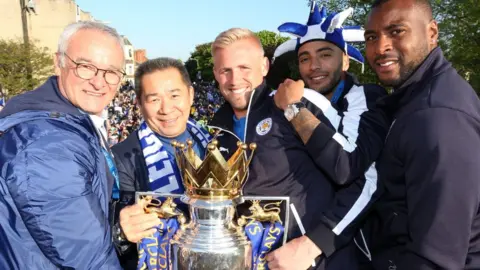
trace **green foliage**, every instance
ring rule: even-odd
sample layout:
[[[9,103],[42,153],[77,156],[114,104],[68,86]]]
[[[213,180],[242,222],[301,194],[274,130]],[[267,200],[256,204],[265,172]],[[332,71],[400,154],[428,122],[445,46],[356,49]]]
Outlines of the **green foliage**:
[[[211,54],[211,42],[197,45],[194,51],[187,62],[187,64],[190,60],[190,63],[187,67],[188,70],[192,80],[194,80],[196,75],[198,71],[200,71],[203,79],[210,81],[214,79],[213,70],[213,60]],[[192,61],[196,61],[196,67],[191,62]],[[196,69],[188,69],[194,67]]]
[[[0,40],[0,84],[2,85],[3,91],[7,90],[8,92],[7,98],[12,97],[21,93],[35,88],[44,82],[47,78],[53,74],[53,59],[47,48],[38,46],[36,42],[31,42],[29,46],[24,45],[22,41],[10,40]],[[31,75],[29,74],[29,70],[33,71]]]
[[[265,52],[265,56],[270,60],[272,59],[276,48],[281,44],[288,40],[290,38],[281,36],[273,32],[265,30],[256,33],[259,38],[261,42]]]

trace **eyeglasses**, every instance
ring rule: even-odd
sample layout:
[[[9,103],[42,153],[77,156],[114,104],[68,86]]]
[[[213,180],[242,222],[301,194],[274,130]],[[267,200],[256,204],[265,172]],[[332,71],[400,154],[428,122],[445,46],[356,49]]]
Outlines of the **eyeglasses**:
[[[98,68],[92,64],[78,63],[75,61],[65,53],[63,53],[66,57],[76,65],[75,70],[76,68],[76,74],[79,78],[87,80],[89,80],[93,78],[97,75],[99,71],[103,71],[104,73],[103,77],[107,83],[111,85],[115,85],[119,83],[125,75],[125,73],[121,71],[107,70]]]

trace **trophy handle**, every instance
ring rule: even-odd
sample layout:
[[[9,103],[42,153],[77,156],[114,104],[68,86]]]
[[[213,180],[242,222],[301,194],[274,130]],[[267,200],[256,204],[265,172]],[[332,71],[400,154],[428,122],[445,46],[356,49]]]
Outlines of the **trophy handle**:
[[[158,217],[162,219],[166,219],[175,218],[179,223],[181,228],[184,229],[188,226],[186,218],[183,212],[177,208],[177,204],[173,201],[173,197],[167,197],[165,201],[162,203],[157,199],[153,199],[150,195],[144,198],[150,201],[147,204],[144,208],[145,213],[156,213]]]

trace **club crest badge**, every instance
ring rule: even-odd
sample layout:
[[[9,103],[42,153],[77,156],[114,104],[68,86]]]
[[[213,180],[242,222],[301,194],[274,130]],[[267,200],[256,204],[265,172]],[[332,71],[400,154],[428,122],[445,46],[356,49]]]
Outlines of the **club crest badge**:
[[[272,126],[272,120],[271,118],[267,118],[261,121],[257,124],[256,129],[257,134],[262,136],[268,133],[270,130]]]

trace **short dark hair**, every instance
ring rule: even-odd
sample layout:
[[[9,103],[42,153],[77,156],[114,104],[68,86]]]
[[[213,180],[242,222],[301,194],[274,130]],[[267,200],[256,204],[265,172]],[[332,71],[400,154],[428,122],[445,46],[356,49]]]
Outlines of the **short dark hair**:
[[[141,81],[144,76],[153,73],[153,72],[165,70],[171,68],[175,69],[179,72],[182,79],[186,86],[192,86],[188,71],[180,60],[166,57],[162,57],[160,58],[152,59],[145,62],[139,65],[135,73],[135,92],[137,97],[140,98],[143,92],[142,81]]]
[[[432,6],[430,2],[430,0],[413,0],[415,1],[415,5],[423,9],[423,10],[430,18],[428,19],[433,19],[433,11]],[[391,1],[389,0],[376,0],[372,3],[371,8],[372,9],[378,7],[385,3]]]

